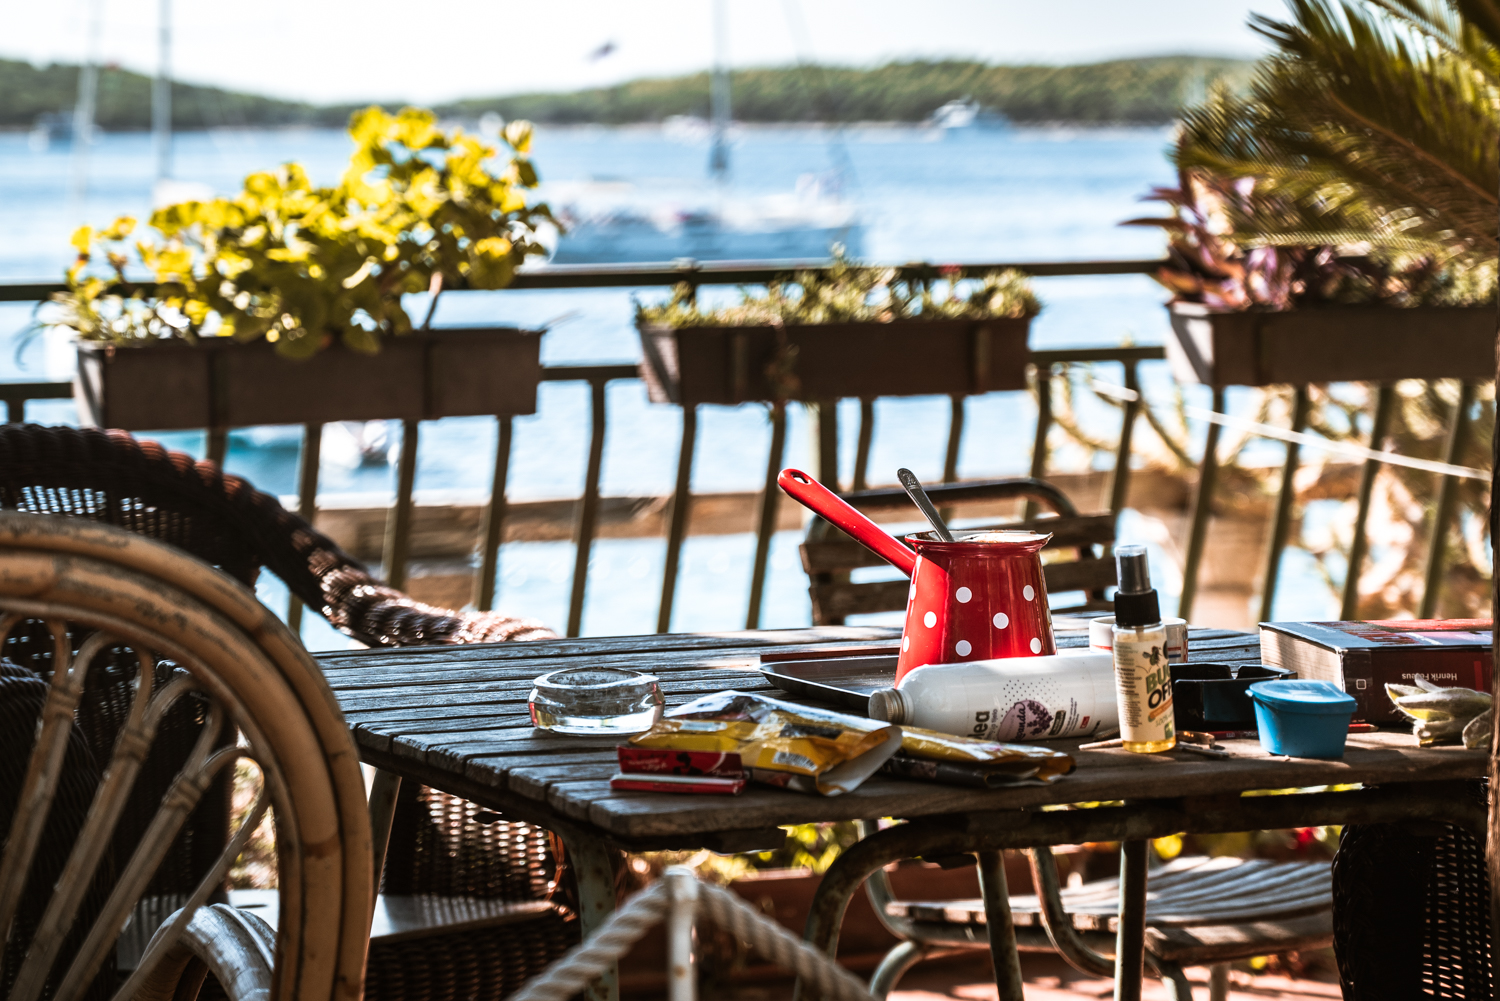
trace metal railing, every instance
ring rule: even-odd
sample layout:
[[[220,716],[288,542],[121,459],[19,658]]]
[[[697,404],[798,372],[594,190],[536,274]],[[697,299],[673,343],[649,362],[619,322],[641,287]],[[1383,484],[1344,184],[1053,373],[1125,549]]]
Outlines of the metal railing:
[[[1031,351],[1038,414],[1029,474],[1045,478],[1052,426],[1052,376],[1058,365],[1119,363],[1126,394],[1109,491],[1109,512],[1117,516],[1128,502],[1134,429],[1139,413],[1139,363],[1166,358],[1162,347],[1107,347]],[[578,636],[587,594],[590,558],[598,527],[603,449],[608,427],[607,384],[641,377],[635,365],[565,365],[543,367],[543,381],[587,383],[590,388],[590,432],[584,490],[577,506],[572,536],[575,549],[565,633]],[[675,285],[760,284],[788,274],[793,265],[678,263],[667,266],[555,267],[522,272],[511,289],[570,289]],[[684,409],[678,464],[666,517],[665,559],[656,631],[668,632],[675,603],[683,543],[690,526],[698,410]],[[513,418],[500,414],[491,493],[478,533],[473,599],[480,610],[493,608],[500,546],[504,537]],[[770,406],[771,435],[758,514],[746,627],[758,628],[780,495],[774,481],[784,461],[787,417],[784,403]],[[404,420],[395,500],[387,522],[383,559],[384,573],[392,587],[406,586],[420,422]],[[1179,614],[1190,619],[1196,597],[1219,469],[1219,424],[1210,422],[1191,506]],[[900,270],[912,277],[959,276],[1012,267],[1037,277],[1150,274],[1163,264],[1160,260],[1092,262],[907,265]],[[1260,620],[1271,618],[1281,561],[1292,525],[1299,447],[1288,443],[1266,558]],[[1456,506],[1455,478],[1445,474],[1439,484],[1421,615],[1431,616],[1441,592],[1445,544]],[[1367,548],[1366,529],[1379,461],[1372,458],[1364,466],[1340,616],[1352,619]],[[831,484],[838,481],[838,401],[806,405],[816,430],[815,476]],[[297,485],[300,513],[311,522],[316,510],[321,424],[305,425]],[[21,420],[27,401],[71,398],[71,383],[0,383],[7,420]],[[865,488],[874,426],[874,399],[862,399],[850,489]],[[964,431],[964,395],[953,395],[943,458],[943,482],[955,481]],[[1464,447],[1475,386],[1463,385],[1445,451],[1452,463]],[[1394,387],[1385,383],[1378,390],[1370,444],[1378,450],[1386,436],[1395,402]],[[64,288],[60,284],[0,284],[0,302],[38,301]],[[207,458],[222,464],[227,446],[227,428],[208,428]],[[1291,424],[1294,431],[1302,430],[1308,414],[1308,389],[1296,388]],[[293,597],[287,619],[294,629],[301,625],[301,608]],[[1225,413],[1224,390],[1213,390],[1213,411]]]

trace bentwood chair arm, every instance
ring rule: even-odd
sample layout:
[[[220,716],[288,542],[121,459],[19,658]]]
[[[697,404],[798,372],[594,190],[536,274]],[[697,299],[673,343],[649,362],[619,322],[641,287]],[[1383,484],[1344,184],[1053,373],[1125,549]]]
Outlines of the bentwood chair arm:
[[[187,997],[195,997],[209,974],[215,977],[230,1001],[269,1001],[274,965],[275,931],[252,912],[224,904],[206,906],[195,913],[176,945],[166,953],[131,1001],[175,1001]],[[163,927],[170,925],[170,917]]]

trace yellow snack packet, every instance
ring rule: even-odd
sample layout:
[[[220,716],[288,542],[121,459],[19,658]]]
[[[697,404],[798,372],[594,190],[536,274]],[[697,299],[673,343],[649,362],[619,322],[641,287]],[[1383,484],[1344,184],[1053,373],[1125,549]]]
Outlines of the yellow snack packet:
[[[906,756],[929,760],[968,764],[979,768],[1025,772],[1035,769],[1035,778],[1045,781],[1070,773],[1076,765],[1068,754],[1041,745],[1002,743],[943,733],[916,727],[902,726],[903,737],[900,751]]]
[[[671,711],[647,732],[629,739],[636,746],[682,750],[738,753],[753,781],[830,796],[854,790],[902,747],[900,727],[844,714],[802,706],[744,692],[728,691],[703,697]]]

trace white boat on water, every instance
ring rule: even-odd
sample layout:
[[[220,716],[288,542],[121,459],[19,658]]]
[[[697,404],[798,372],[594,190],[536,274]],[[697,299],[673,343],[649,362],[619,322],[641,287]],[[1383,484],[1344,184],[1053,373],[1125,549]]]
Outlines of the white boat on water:
[[[1004,115],[986,109],[970,97],[949,101],[934,110],[927,123],[929,127],[940,130],[945,137],[960,137],[976,133],[1006,130],[1010,128],[1010,122]]]
[[[855,206],[827,188],[824,178],[803,177],[795,191],[751,198],[705,190],[696,197],[676,192],[663,197],[618,184],[565,186],[548,192],[567,234],[560,237],[550,263],[565,264],[663,262],[683,258],[699,260],[818,260],[828,258],[837,244],[852,258],[862,254],[863,232]]]
[[[864,236],[855,205],[843,197],[843,172],[800,177],[794,192],[753,197],[735,193],[729,182],[730,89],[725,49],[726,39],[722,2],[714,5],[716,51],[710,96],[711,122],[690,116],[672,116],[662,124],[664,134],[675,141],[710,141],[709,174],[712,184],[706,191],[684,193],[680,188],[652,194],[621,184],[548,185],[547,196],[566,231],[558,239],[550,263],[577,264],[665,262],[687,258],[701,261],[826,260],[839,248],[850,257],[861,256]]]

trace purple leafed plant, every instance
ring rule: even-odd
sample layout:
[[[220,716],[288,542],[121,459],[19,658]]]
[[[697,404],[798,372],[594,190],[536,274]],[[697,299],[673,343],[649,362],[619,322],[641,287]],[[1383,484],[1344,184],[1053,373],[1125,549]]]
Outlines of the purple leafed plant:
[[[1278,213],[1275,199],[1258,193],[1254,178],[1222,179],[1197,171],[1180,171],[1178,188],[1155,187],[1143,200],[1164,203],[1172,209],[1171,216],[1130,219],[1121,225],[1157,226],[1169,232],[1168,262],[1154,277],[1173,293],[1173,301],[1198,303],[1223,311],[1277,311],[1331,305],[1362,305],[1400,307],[1434,304],[1463,304],[1475,294],[1467,282],[1429,256],[1408,256],[1398,262],[1357,252],[1360,248],[1325,245],[1244,245],[1236,240],[1233,221]]]

